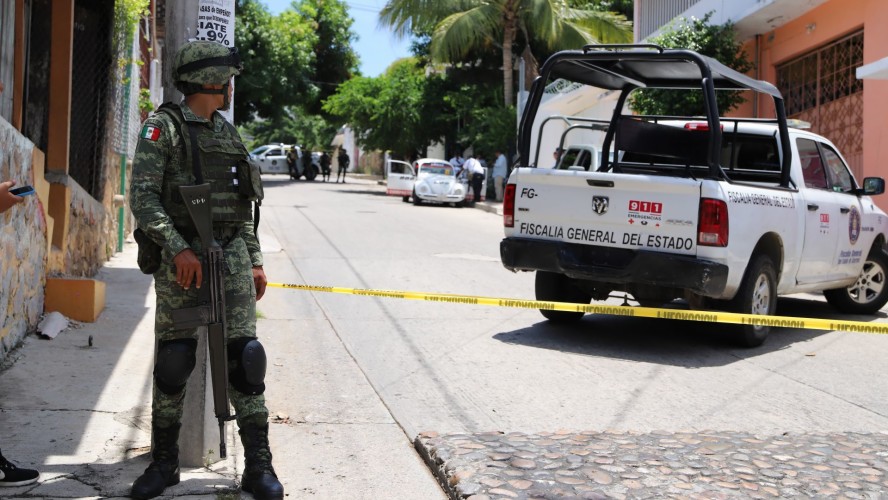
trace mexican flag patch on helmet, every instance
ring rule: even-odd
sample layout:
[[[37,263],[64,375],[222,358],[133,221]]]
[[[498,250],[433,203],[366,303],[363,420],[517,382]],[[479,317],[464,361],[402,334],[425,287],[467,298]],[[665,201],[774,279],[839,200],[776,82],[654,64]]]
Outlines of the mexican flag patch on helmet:
[[[161,128],[151,125],[145,125],[142,130],[140,136],[141,138],[155,142],[159,139],[161,132]]]

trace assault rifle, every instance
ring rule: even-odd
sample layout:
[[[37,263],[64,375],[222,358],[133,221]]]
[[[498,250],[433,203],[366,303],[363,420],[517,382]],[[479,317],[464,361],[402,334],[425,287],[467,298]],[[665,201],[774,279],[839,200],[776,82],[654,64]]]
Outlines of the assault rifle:
[[[220,440],[220,458],[226,458],[225,429],[225,422],[234,418],[230,412],[228,398],[228,377],[225,311],[224,262],[223,249],[213,236],[211,204],[210,199],[211,191],[209,182],[197,185],[180,186],[179,189],[202,243],[204,259],[204,275],[209,286],[201,286],[198,293],[199,306],[171,311],[175,328],[192,328],[206,326],[213,395],[214,412],[219,424]]]

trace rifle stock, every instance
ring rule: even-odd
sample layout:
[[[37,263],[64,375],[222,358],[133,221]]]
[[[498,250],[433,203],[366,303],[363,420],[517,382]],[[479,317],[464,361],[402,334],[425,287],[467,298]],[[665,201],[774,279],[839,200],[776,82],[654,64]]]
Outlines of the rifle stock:
[[[224,257],[222,248],[213,236],[210,183],[191,186],[180,186],[179,189],[202,243],[204,259],[205,286],[201,287],[198,306],[173,311],[173,320],[176,328],[192,328],[206,325],[213,394],[214,412],[219,424],[220,440],[220,458],[227,458],[224,426],[226,421],[232,419],[228,399],[228,379],[225,308]]]

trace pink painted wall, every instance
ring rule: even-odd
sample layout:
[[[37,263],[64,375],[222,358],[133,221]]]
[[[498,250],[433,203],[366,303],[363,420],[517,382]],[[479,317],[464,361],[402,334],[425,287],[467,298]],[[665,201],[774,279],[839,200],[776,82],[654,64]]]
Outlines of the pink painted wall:
[[[804,54],[829,42],[863,28],[864,32],[864,64],[868,64],[888,56],[888,0],[831,0],[794,20],[772,31],[762,33],[760,37],[759,64],[759,79],[776,82],[776,65]],[[879,176],[888,178],[888,80],[868,80],[864,81],[864,109],[863,170],[864,176]],[[759,117],[774,117],[774,111],[768,99],[759,99]],[[750,60],[755,60],[755,38],[746,41],[744,47]],[[731,114],[752,116],[752,103],[747,103]],[[888,208],[888,194],[875,198],[883,209]]]

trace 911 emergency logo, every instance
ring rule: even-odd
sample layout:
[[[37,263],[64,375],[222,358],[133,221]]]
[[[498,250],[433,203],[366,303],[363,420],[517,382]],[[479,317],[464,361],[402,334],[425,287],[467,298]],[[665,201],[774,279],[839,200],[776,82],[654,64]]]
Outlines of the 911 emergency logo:
[[[608,210],[609,206],[609,198],[604,196],[593,196],[592,205],[593,210],[596,214],[601,215],[605,214]]]

